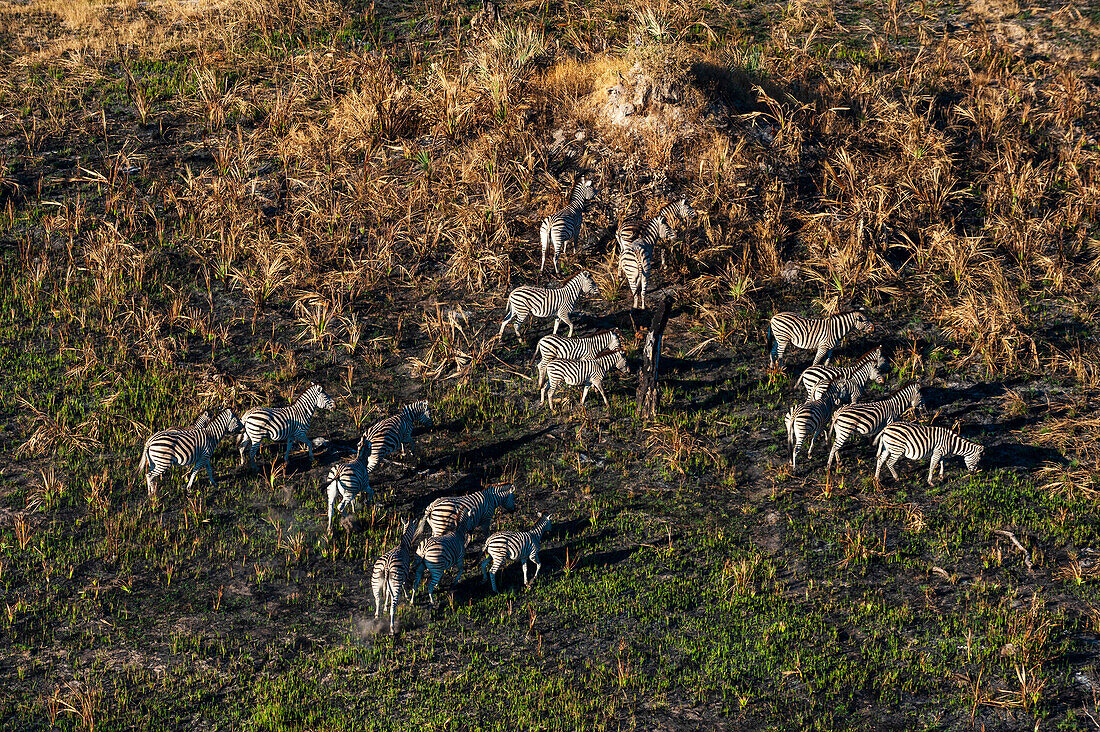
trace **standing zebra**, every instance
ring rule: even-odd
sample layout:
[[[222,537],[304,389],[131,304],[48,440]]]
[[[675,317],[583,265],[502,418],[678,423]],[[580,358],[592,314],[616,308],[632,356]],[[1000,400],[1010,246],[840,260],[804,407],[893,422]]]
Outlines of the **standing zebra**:
[[[540,392],[540,406],[544,400],[548,400],[550,409],[553,410],[554,396],[559,386],[564,383],[570,386],[584,386],[581,404],[582,408],[590,388],[594,388],[604,400],[606,406],[610,405],[602,387],[602,382],[606,372],[612,368],[616,368],[625,373],[629,373],[629,367],[621,351],[617,349],[599,354],[591,360],[561,359],[553,360],[546,364],[547,381]]]
[[[328,530],[331,534],[335,507],[343,517],[349,505],[354,513],[357,498],[360,492],[366,492],[372,501],[374,495],[369,483],[369,471],[367,465],[367,458],[370,454],[372,445],[364,434],[359,440],[354,458],[342,461],[332,466],[326,479],[328,483],[327,491],[328,499]],[[336,508],[336,499],[339,495],[341,503]]]
[[[568,205],[564,209],[544,219],[540,227],[540,234],[542,258],[540,272],[544,270],[548,246],[553,243],[553,258],[554,272],[558,272],[558,253],[564,251],[567,244],[572,243],[574,252],[576,248],[576,241],[579,236],[583,212],[587,203],[595,198],[597,193],[591,180],[584,178],[573,186]]]
[[[569,336],[572,337],[574,326],[569,316],[582,294],[596,294],[597,288],[588,271],[581,271],[568,279],[562,287],[551,289],[528,285],[517,287],[509,294],[505,320],[502,322],[499,335],[502,336],[508,324],[514,320],[513,324],[517,337],[520,337],[520,325],[531,316],[541,318],[556,316],[553,333],[557,333],[559,325],[563,323],[569,326]]]
[[[792,407],[785,418],[785,426],[787,434],[787,442],[791,457],[792,470],[797,470],[797,455],[808,436],[807,460],[812,452],[817,436],[825,431],[826,427],[844,392],[843,385],[831,381],[821,398]]]
[[[935,469],[939,465],[941,479],[944,473],[943,462],[947,457],[961,455],[969,472],[975,472],[984,450],[980,444],[963,438],[947,428],[901,422],[894,422],[886,427],[874,440],[878,446],[875,480],[879,481],[881,466],[886,464],[895,480],[901,480],[895,470],[896,464],[903,456],[913,460],[921,460],[930,457],[930,462],[927,481],[932,486]]]
[[[434,591],[437,587],[444,572],[452,567],[458,567],[458,572],[453,584],[456,586],[460,581],[463,573],[466,547],[469,541],[468,529],[470,525],[468,512],[453,530],[438,537],[427,538],[416,547],[415,551],[420,559],[412,585],[413,593],[419,587],[425,567],[431,575],[428,590],[429,603],[434,607]]]
[[[898,389],[888,397],[877,401],[845,406],[837,410],[832,419],[831,426],[833,442],[827,462],[826,469],[830,468],[834,461],[839,467],[839,452],[852,435],[857,434],[868,436],[875,435],[887,425],[893,422],[909,409],[918,409],[922,403],[920,385],[915,382],[909,382]]]
[[[543,535],[552,529],[552,515],[541,516],[533,528],[525,532],[505,531],[495,533],[487,539],[484,550],[488,555],[481,563],[483,582],[487,577],[491,582],[493,592],[498,593],[496,575],[504,565],[518,560],[522,560],[524,586],[528,585],[527,571],[528,561],[533,562],[536,568],[530,582],[534,582],[540,570],[539,551]]]
[[[367,470],[373,472],[382,458],[400,447],[402,457],[406,452],[406,444],[409,452],[414,454],[415,446],[412,434],[417,423],[429,426],[433,424],[428,403],[425,399],[403,406],[399,413],[378,422],[369,428],[364,437],[371,444],[370,455],[367,465]]]
[[[650,257],[640,244],[630,244],[620,253],[619,264],[619,270],[624,276],[632,296],[632,308],[645,310],[645,295],[648,288],[648,280],[650,269]]]
[[[823,357],[827,366],[834,348],[853,329],[866,333],[872,333],[874,326],[862,311],[850,311],[822,319],[806,318],[791,312],[779,313],[770,319],[767,331],[769,346],[769,365],[781,365],[784,354],[789,344],[801,349],[817,349],[813,365],[818,365]]]
[[[597,353],[621,348],[621,333],[615,328],[608,330],[604,330],[583,338],[571,338],[563,336],[548,335],[539,340],[536,346],[536,354],[538,377],[538,387],[541,391],[546,379],[546,363],[557,358],[582,359],[593,359]]]
[[[470,516],[468,530],[478,526],[483,533],[488,534],[492,520],[498,507],[510,512],[515,512],[515,502],[514,487],[508,483],[489,487],[479,492],[459,497],[445,497],[434,500],[427,508],[420,524],[420,534],[430,534],[437,537],[456,527],[461,516]]]
[[[377,559],[373,566],[371,578],[372,590],[376,604],[375,618],[378,619],[384,605],[389,609],[390,627],[391,635],[395,634],[395,610],[401,594],[406,592],[412,560],[413,549],[418,531],[418,523],[411,519],[401,519],[401,536],[397,546]]]
[[[151,436],[145,443],[137,469],[139,474],[145,473],[149,495],[156,494],[155,480],[173,466],[188,466],[192,469],[185,490],[190,489],[200,470],[205,469],[212,486],[217,486],[210,460],[221,439],[228,434],[235,434],[241,431],[242,423],[228,407],[212,420],[205,414],[190,428],[159,431]]]
[[[674,220],[689,221],[695,218],[696,212],[687,202],[685,197],[679,200],[671,202],[662,207],[655,217],[647,222],[633,220],[620,224],[616,233],[616,238],[621,250],[643,236],[647,229],[651,230],[657,218],[662,218],[669,227],[667,236],[654,237],[650,244],[654,244],[657,238],[670,239],[676,236],[670,225]],[[662,247],[661,254],[661,267],[665,268],[665,251]],[[648,252],[651,258],[653,253],[651,248]]]
[[[303,443],[307,446],[310,460],[314,459],[312,445],[307,436],[310,420],[317,409],[333,410],[335,401],[326,394],[320,385],[313,383],[291,406],[282,408],[259,407],[251,409],[243,416],[244,430],[239,445],[242,467],[244,463],[246,450],[251,468],[255,470],[255,455],[262,442],[267,439],[277,442],[286,439],[285,461],[289,462],[290,449],[296,444]]]
[[[808,400],[814,399],[819,387],[834,379],[845,381],[850,389],[852,403],[856,403],[862,395],[862,390],[866,383],[873,381],[882,384],[884,380],[881,370],[885,365],[885,360],[881,355],[881,345],[869,351],[858,359],[850,366],[845,367],[827,366],[809,366],[799,377],[795,385],[801,384],[805,388]]]

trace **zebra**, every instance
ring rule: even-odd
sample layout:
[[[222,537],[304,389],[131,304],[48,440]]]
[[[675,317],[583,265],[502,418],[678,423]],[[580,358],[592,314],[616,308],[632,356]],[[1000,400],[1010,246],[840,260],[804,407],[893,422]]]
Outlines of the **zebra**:
[[[548,247],[553,242],[553,262],[555,274],[559,272],[558,265],[559,252],[564,251],[567,244],[572,243],[575,254],[576,241],[579,236],[583,212],[587,203],[595,198],[597,193],[591,180],[584,178],[574,185],[566,208],[544,219],[540,227],[540,234],[542,258],[540,272],[544,270]]]
[[[495,533],[487,539],[484,550],[488,555],[480,564],[483,582],[489,578],[494,593],[498,593],[496,575],[505,564],[520,560],[522,564],[524,587],[529,584],[527,574],[528,561],[533,562],[536,568],[530,582],[534,582],[540,570],[539,551],[543,535],[552,529],[552,515],[541,515],[532,529],[523,532],[505,531]]]
[[[832,415],[844,393],[843,385],[833,381],[821,398],[792,407],[787,414],[784,421],[787,434],[787,442],[791,457],[792,470],[797,470],[797,457],[802,445],[808,436],[807,460],[812,452],[817,436],[825,430]]]
[[[943,461],[948,457],[957,455],[962,457],[969,473],[975,472],[985,448],[977,443],[963,438],[948,428],[895,421],[886,427],[874,440],[878,447],[875,480],[879,481],[881,468],[885,463],[896,481],[900,479],[894,468],[902,456],[915,460],[931,457],[926,483],[933,485],[933,477],[938,463],[942,479],[944,472]]]
[[[364,491],[373,502],[374,494],[369,483],[369,472],[366,459],[371,453],[372,445],[364,434],[359,440],[354,458],[342,461],[332,466],[327,476],[328,516],[328,530],[331,534],[334,509],[339,511],[342,516],[346,515],[347,508],[350,504],[353,513],[358,495]],[[335,506],[338,495],[341,499],[340,505]]]
[[[915,380],[902,386],[887,398],[877,401],[840,407],[832,417],[831,426],[832,446],[827,462],[826,469],[830,468],[834,461],[839,467],[839,452],[850,437],[854,434],[861,434],[867,436],[875,435],[909,409],[918,409],[922,404],[920,385]]]
[[[411,519],[401,519],[401,534],[398,545],[378,558],[373,565],[371,580],[372,590],[376,604],[375,619],[378,619],[383,607],[389,607],[390,635],[395,634],[395,612],[400,595],[406,592],[416,537],[418,533],[418,523]],[[409,596],[410,604],[414,598]]]
[[[137,469],[139,474],[145,473],[148,492],[151,496],[156,494],[155,480],[174,466],[190,466],[191,472],[185,491],[190,489],[201,469],[206,470],[211,486],[217,486],[210,460],[219,443],[226,435],[239,433],[242,429],[242,423],[228,407],[212,420],[205,413],[198,419],[193,427],[160,431],[151,436],[144,445]]]
[[[546,380],[546,364],[551,360],[557,358],[584,359],[593,359],[597,353],[620,348],[622,336],[618,328],[598,332],[590,336],[576,339],[563,336],[547,335],[539,340],[535,348],[538,374],[538,387],[540,391]]]
[[[458,567],[458,572],[453,584],[457,586],[463,574],[466,547],[469,542],[470,513],[468,511],[451,531],[440,536],[427,538],[416,547],[415,552],[420,558],[412,585],[413,593],[419,587],[425,568],[431,575],[428,590],[429,603],[434,607],[434,591],[437,587],[444,572],[451,567]]]
[[[620,252],[619,262],[619,270],[624,276],[632,296],[632,307],[645,310],[645,297],[648,286],[648,279],[650,271],[650,255],[641,244],[630,244]]]
[[[311,383],[310,387],[290,406],[281,408],[259,407],[251,409],[243,416],[244,431],[239,446],[242,467],[244,463],[246,450],[252,470],[256,470],[255,455],[261,444],[266,438],[276,442],[286,439],[285,461],[289,462],[290,449],[296,444],[301,443],[307,445],[310,461],[314,459],[312,445],[307,436],[310,420],[317,409],[333,410],[335,405],[334,401],[317,383]]]
[[[420,534],[438,537],[451,530],[456,526],[461,516],[468,515],[470,518],[468,530],[478,527],[487,535],[497,508],[502,508],[510,513],[515,512],[515,501],[514,488],[511,484],[491,486],[479,492],[459,497],[444,497],[436,499],[428,506],[420,523]]]
[[[830,362],[833,349],[852,329],[869,334],[875,326],[862,311],[856,310],[838,314],[822,319],[806,318],[791,312],[784,312],[773,316],[769,322],[767,333],[769,348],[769,366],[780,365],[788,345],[803,349],[817,349],[813,366],[819,365],[823,357],[826,365]]]
[[[669,232],[667,236],[654,237],[650,244],[655,243],[656,238],[668,239],[675,238],[676,232],[670,227],[673,220],[689,221],[695,218],[697,214],[684,197],[679,200],[671,202],[662,207],[655,217],[647,222],[635,220],[620,224],[616,233],[616,238],[621,250],[629,244],[642,237],[646,230],[653,226],[656,219],[660,218],[665,221]],[[665,268],[665,251],[662,247],[661,254],[661,268]],[[652,256],[652,249],[647,252]]]
[[[604,400],[606,406],[610,405],[602,387],[602,381],[607,371],[615,367],[625,373],[629,373],[629,367],[620,349],[600,353],[592,360],[562,359],[553,360],[546,364],[547,381],[540,393],[540,406],[544,401],[549,401],[549,408],[553,410],[554,396],[559,386],[564,383],[570,386],[583,386],[581,405],[583,407],[590,388],[594,388]]]
[[[597,289],[590,273],[586,270],[573,275],[559,288],[551,289],[527,285],[517,287],[509,294],[505,320],[502,322],[499,334],[502,337],[508,324],[514,320],[513,326],[518,337],[520,337],[520,325],[531,316],[541,318],[556,316],[553,332],[556,336],[559,325],[563,323],[569,327],[569,337],[572,337],[574,326],[569,316],[574,309],[578,298],[584,294],[595,294]]]
[[[400,412],[376,423],[368,429],[364,437],[371,444],[370,455],[367,465],[368,472],[373,472],[382,458],[400,447],[402,457],[406,452],[406,444],[409,452],[414,454],[415,448],[412,432],[418,423],[429,427],[433,424],[428,401],[421,400],[402,407]]]
[[[823,366],[810,366],[800,375],[795,385],[801,384],[806,391],[808,401],[816,398],[821,388],[831,380],[838,379],[845,381],[851,390],[851,400],[853,404],[858,402],[865,384],[869,381],[884,383],[884,378],[880,370],[885,366],[885,360],[881,355],[881,345],[869,351],[847,367]]]
[[[645,222],[633,221],[620,225],[616,232],[616,240],[619,246],[620,252],[625,250],[632,245],[640,245],[646,250],[647,254],[652,255],[653,247],[658,240],[665,240],[674,238],[677,234],[669,223],[670,219],[665,214],[659,214]]]

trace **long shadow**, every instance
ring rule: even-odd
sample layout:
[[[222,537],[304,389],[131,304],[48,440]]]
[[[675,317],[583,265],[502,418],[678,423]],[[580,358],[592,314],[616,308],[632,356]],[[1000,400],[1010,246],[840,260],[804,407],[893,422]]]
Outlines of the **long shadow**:
[[[476,448],[472,450],[444,457],[427,466],[435,471],[451,465],[456,465],[461,462],[471,466],[480,466],[484,463],[496,460],[521,447],[543,436],[556,429],[559,425],[551,425],[542,429],[513,438],[506,439],[496,443]],[[476,467],[473,471],[476,475],[479,472]]]
[[[927,386],[921,389],[926,408],[933,411],[964,400],[969,403],[962,413],[968,413],[981,405],[982,400],[989,398],[1003,395],[1007,390],[1007,385],[999,383],[993,383],[979,382],[964,389],[960,388]]]
[[[448,487],[439,489],[418,497],[412,501],[412,509],[415,514],[422,514],[425,508],[433,501],[441,497],[465,495],[477,492],[484,488],[483,477],[479,474],[464,474]]]
[[[1012,442],[1007,442],[987,446],[982,458],[982,465],[987,467],[1030,470],[1044,464],[1067,465],[1070,461],[1063,455],[1055,449]]]

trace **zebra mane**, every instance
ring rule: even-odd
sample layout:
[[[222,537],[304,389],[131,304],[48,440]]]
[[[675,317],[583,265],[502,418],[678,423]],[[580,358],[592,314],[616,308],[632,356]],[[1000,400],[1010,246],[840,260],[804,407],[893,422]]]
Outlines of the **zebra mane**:
[[[881,350],[882,346],[880,344],[871,349],[862,355],[853,362],[853,365],[859,365],[869,361],[869,357],[877,351],[879,353],[879,357],[881,357]]]
[[[562,287],[563,288],[567,286],[574,280],[583,275],[589,274],[587,270],[581,270],[573,275],[563,282]]]
[[[919,389],[919,381],[914,379],[907,382],[898,387],[891,395],[891,397],[899,394],[903,392],[911,386],[917,384]]]

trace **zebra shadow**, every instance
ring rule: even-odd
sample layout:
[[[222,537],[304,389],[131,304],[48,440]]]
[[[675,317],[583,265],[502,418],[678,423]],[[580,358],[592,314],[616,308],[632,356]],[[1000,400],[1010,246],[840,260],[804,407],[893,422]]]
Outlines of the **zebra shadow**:
[[[1067,466],[1070,462],[1068,458],[1055,449],[1014,442],[1002,442],[987,445],[983,454],[981,463],[983,467],[998,468],[1018,470],[1031,470],[1045,465],[1050,466]],[[974,430],[970,438],[980,441],[985,431]]]
[[[472,474],[481,475],[484,471],[478,467],[495,461],[527,444],[532,442],[558,428],[555,423],[544,428],[515,437],[502,440],[498,442],[478,447],[468,451],[448,455],[425,465],[432,470],[438,470],[451,466],[462,464],[474,467]]]

